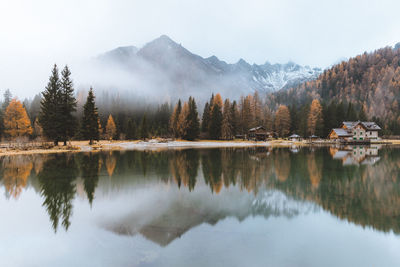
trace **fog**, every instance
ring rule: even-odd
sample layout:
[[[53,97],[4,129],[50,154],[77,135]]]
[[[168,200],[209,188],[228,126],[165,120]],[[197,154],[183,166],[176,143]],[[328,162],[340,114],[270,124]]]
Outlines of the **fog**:
[[[278,62],[282,63],[292,60],[296,63],[324,68],[344,57],[348,58],[357,54],[397,43],[400,31],[400,20],[397,13],[400,3],[394,0],[374,1],[315,1],[311,0],[297,1],[263,1],[259,0],[241,1],[188,1],[172,0],[160,1],[90,0],[86,1],[70,0],[51,1],[47,0],[38,1],[18,0],[18,1],[0,1],[0,94],[8,88],[20,98],[31,97],[44,89],[53,63],[63,66],[67,64],[71,67],[76,88],[86,88],[90,85],[109,88],[115,85],[108,80],[118,80],[133,79],[135,86],[132,90],[139,90],[142,85],[141,77],[128,77],[123,73],[118,72],[100,76],[82,71],[86,63],[104,52],[120,46],[133,45],[139,47],[163,34],[166,34],[193,52],[204,57],[215,55],[229,63],[234,63],[243,58],[250,63]],[[162,91],[156,91],[149,94],[159,96]]]

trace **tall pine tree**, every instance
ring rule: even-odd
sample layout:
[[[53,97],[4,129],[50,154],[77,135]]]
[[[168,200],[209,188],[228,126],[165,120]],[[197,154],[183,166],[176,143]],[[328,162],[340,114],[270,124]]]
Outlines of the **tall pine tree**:
[[[91,145],[93,144],[93,140],[99,140],[99,117],[97,108],[95,104],[95,97],[93,93],[93,89],[91,87],[88,94],[87,100],[84,106],[84,111],[81,126],[81,131],[82,135],[85,139],[89,140],[89,144]]]
[[[189,103],[188,101],[189,111],[186,119],[187,121],[187,127],[185,137],[185,139],[189,140],[193,140],[197,138],[199,136],[200,130],[200,124],[198,116],[197,106],[193,97],[189,97]]]
[[[46,87],[44,92],[42,93],[43,97],[41,101],[41,109],[39,115],[39,121],[43,129],[44,136],[51,140],[53,140],[55,145],[57,145],[60,138],[61,130],[63,121],[60,120],[62,111],[61,100],[62,95],[61,92],[61,82],[60,82],[58,69],[56,63],[53,68],[52,73],[49,79],[48,85]]]
[[[61,122],[61,130],[60,128],[61,135],[61,139],[64,143],[64,147],[67,143],[67,140],[74,136],[76,129],[77,124],[76,119],[73,114],[76,110],[77,102],[74,95],[74,90],[72,81],[70,77],[71,73],[67,65],[62,71],[61,86],[61,110],[60,117],[58,118]]]

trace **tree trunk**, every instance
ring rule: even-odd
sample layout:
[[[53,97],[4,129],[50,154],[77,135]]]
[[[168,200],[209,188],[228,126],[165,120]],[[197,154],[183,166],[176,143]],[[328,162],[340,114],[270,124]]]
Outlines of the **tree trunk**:
[[[67,146],[67,142],[68,141],[64,140],[64,146]]]
[[[58,146],[58,140],[55,140],[54,143],[55,146]]]
[[[89,141],[89,145],[93,145],[93,140],[91,138]]]

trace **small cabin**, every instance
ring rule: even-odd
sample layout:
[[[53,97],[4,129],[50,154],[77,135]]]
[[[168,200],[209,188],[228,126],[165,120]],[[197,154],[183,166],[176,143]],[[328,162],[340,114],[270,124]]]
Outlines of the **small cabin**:
[[[265,127],[261,126],[260,126],[258,127],[257,127],[249,129],[248,134],[248,139],[251,140],[260,141],[264,141],[268,138],[270,133],[266,131]]]
[[[296,134],[291,134],[293,135],[289,136],[289,139],[292,141],[297,142],[295,141],[300,141],[301,136],[300,138],[300,136]]]

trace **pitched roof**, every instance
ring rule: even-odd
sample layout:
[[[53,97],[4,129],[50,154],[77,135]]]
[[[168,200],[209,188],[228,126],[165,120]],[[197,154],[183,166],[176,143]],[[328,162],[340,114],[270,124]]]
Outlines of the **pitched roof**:
[[[266,130],[265,127],[261,126],[260,126],[253,128],[249,129],[249,131],[253,131],[260,130],[261,129]]]
[[[352,121],[342,122],[342,124],[347,127],[345,128],[351,129],[358,125],[359,124],[361,124],[366,130],[373,131],[381,130],[381,128],[374,122],[370,122]]]
[[[349,131],[345,129],[341,128],[335,128],[331,130],[333,131],[340,137],[350,137],[354,135]]]
[[[381,130],[381,128],[374,122],[361,122],[365,127],[368,130]]]

